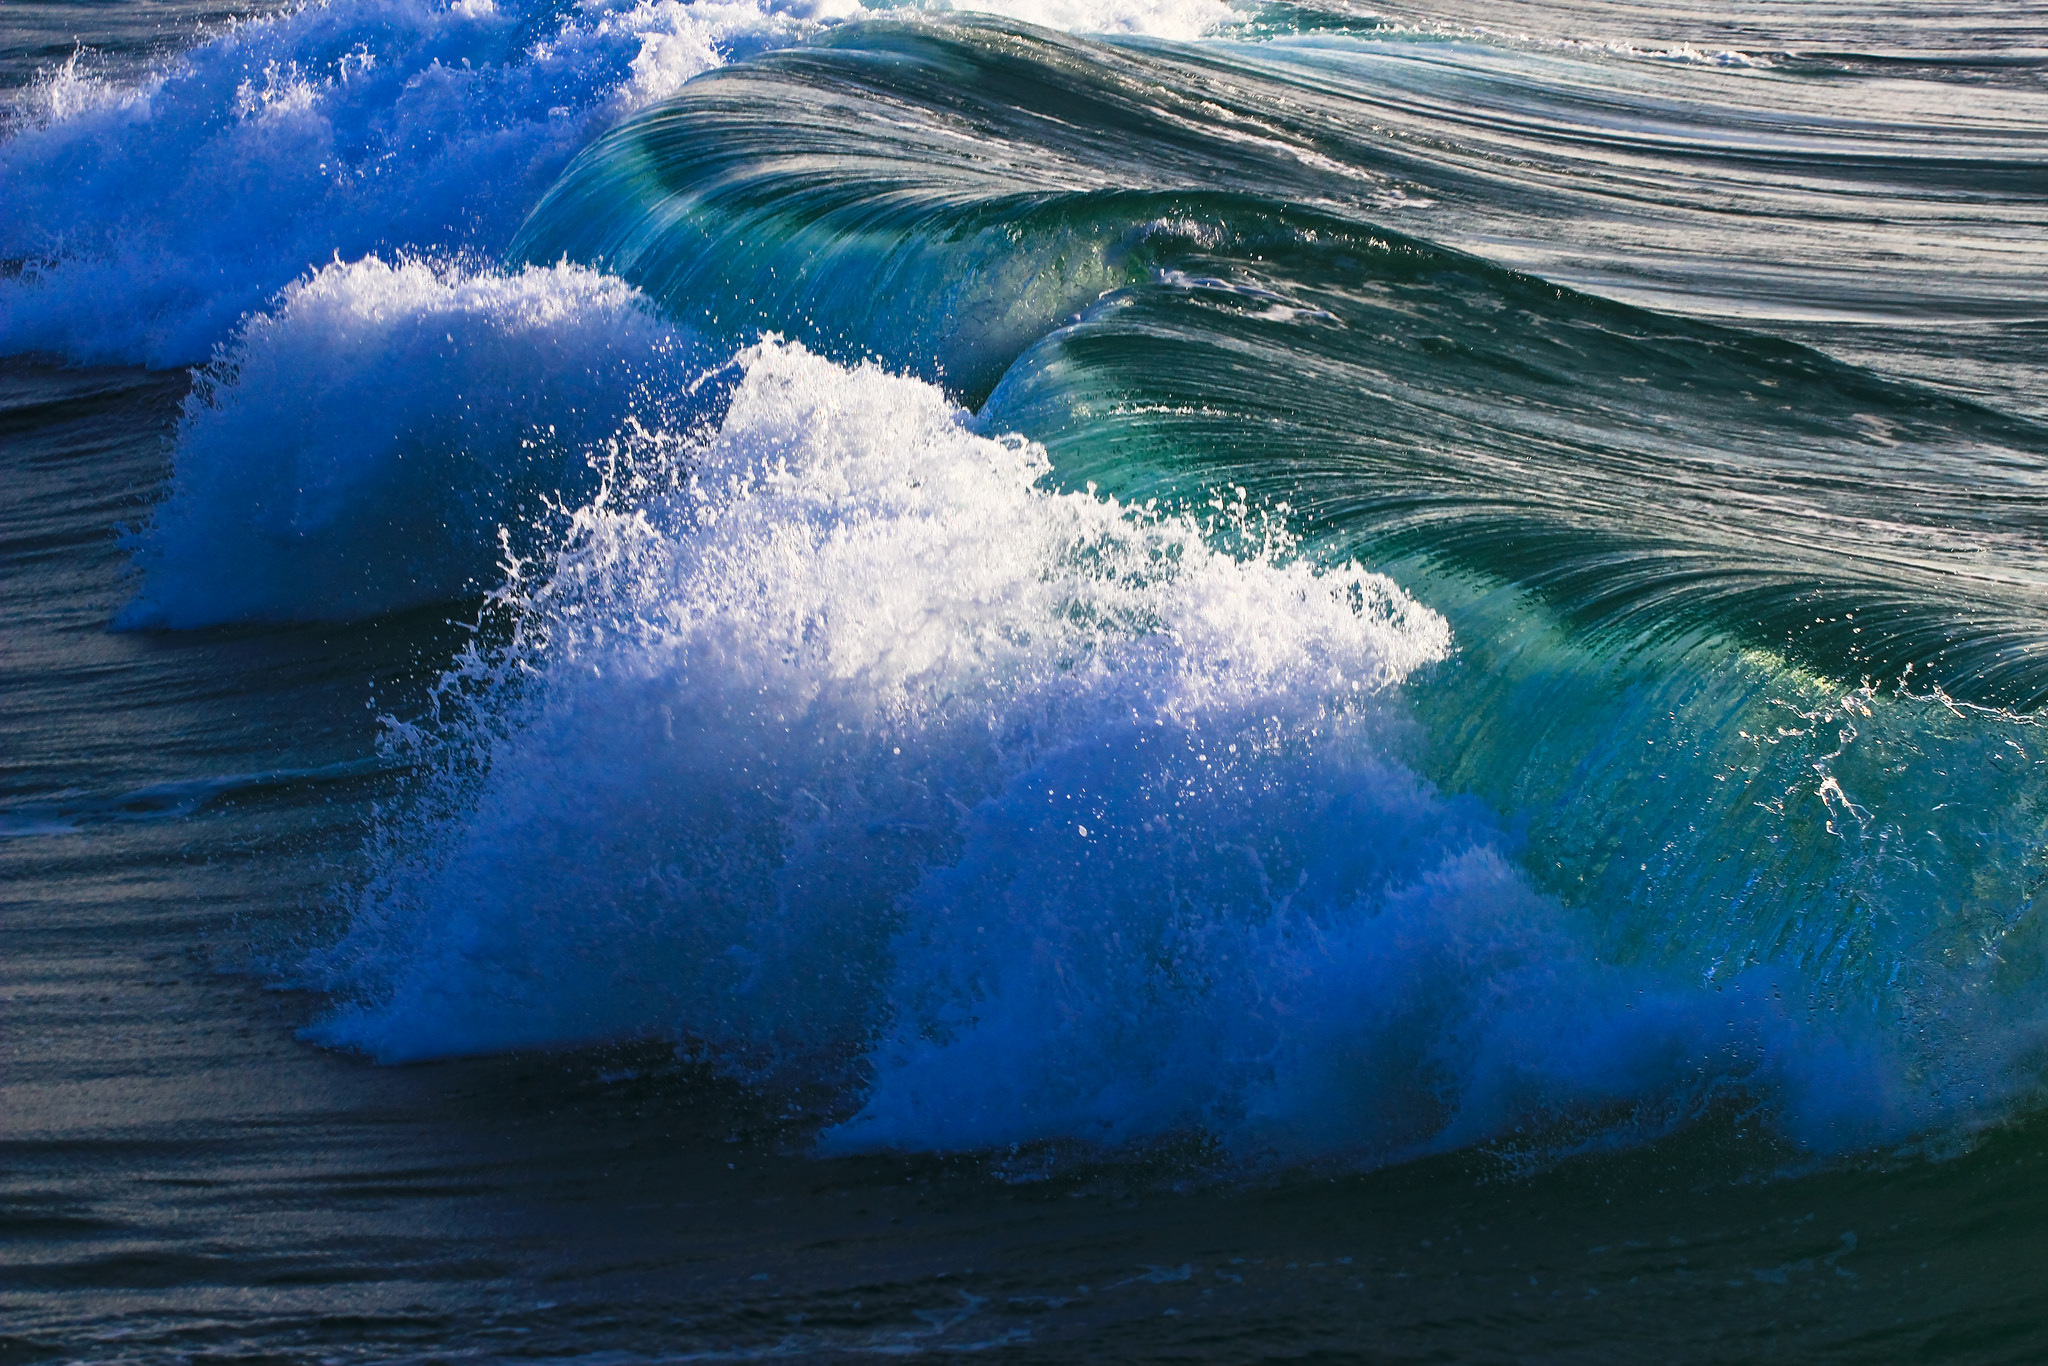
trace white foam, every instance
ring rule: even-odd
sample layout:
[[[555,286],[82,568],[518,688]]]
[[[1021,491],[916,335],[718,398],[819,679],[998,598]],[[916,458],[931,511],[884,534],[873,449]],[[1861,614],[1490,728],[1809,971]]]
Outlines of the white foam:
[[[728,58],[815,32],[818,22],[751,0],[585,0],[556,25],[545,2],[503,6],[488,0],[333,0],[231,27],[132,87],[95,82],[72,62],[35,87],[18,132],[0,148],[0,258],[27,261],[21,276],[0,283],[0,353],[41,349],[81,360],[175,365],[202,361],[244,315],[313,267],[376,253],[497,252],[571,155],[597,132]]]
[[[384,983],[370,1003],[325,1032],[390,1058],[654,1030],[718,1039],[727,1058],[818,1057],[862,1040],[878,968],[896,898],[954,846],[963,813],[1048,753],[1141,723],[1177,735],[1226,715],[1286,729],[1353,706],[1446,647],[1445,625],[1382,579],[1354,569],[1321,574],[1267,557],[1244,564],[1208,549],[1190,523],[1135,516],[1108,500],[1038,490],[1045,457],[1032,445],[976,436],[936,388],[865,368],[847,372],[791,346],[755,349],[717,440],[701,453],[691,496],[652,507],[587,511],[578,540],[535,603],[548,644],[544,665],[522,660],[514,680],[539,667],[546,683],[510,741],[493,747],[480,801],[371,890],[349,955]]]
[[[752,1083],[827,1086],[849,1106],[828,1147],[975,1148],[1049,1138],[1118,1144],[1199,1127],[1242,1153],[1380,1161],[1529,1126],[1561,1125],[1582,1142],[1662,1131],[1730,1087],[1778,1097],[1787,1129],[1822,1146],[1868,1139],[1906,1111],[1877,1056],[1790,1019],[1763,985],[1685,992],[1595,961],[1572,914],[1528,887],[1507,858],[1511,843],[1476,802],[1441,798],[1399,761],[1408,730],[1393,686],[1449,648],[1444,623],[1380,576],[1295,561],[1285,540],[1219,499],[1211,528],[1041,486],[1045,456],[1028,442],[979,436],[933,387],[768,343],[746,354],[728,415],[678,495],[598,499],[548,576],[520,585],[526,635],[505,658],[470,657],[445,680],[440,730],[397,729],[432,772],[412,813],[384,827],[350,935],[307,970],[349,1000],[313,1036],[395,1060],[635,1036],[666,1037]]]
[[[42,350],[77,360],[171,366],[201,362],[246,314],[312,268],[378,253],[497,255],[572,155],[599,132],[723,62],[798,41],[848,17],[926,12],[919,6],[862,8],[851,0],[583,0],[560,17],[551,0],[333,0],[231,26],[135,85],[99,81],[76,58],[50,72],[16,103],[13,135],[0,144],[0,259],[24,265],[0,282],[0,354]],[[1190,36],[1234,14],[1218,0],[1001,0],[982,8],[1038,23],[1082,30]]]
[[[588,460],[638,419],[673,422],[690,370],[688,339],[657,318],[637,292],[615,279],[567,265],[506,275],[410,260],[371,259],[327,268],[286,289],[274,312],[254,316],[217,356],[184,404],[170,481],[134,548],[141,590],[117,622],[126,627],[190,627],[231,621],[345,618],[480,592],[499,582],[500,528],[511,532],[511,549],[530,551],[552,501],[580,502],[597,481]]]

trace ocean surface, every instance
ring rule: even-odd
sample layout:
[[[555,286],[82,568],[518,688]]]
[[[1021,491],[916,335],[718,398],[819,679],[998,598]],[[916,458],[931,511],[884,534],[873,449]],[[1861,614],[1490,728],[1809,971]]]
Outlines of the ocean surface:
[[[988,9],[775,0],[7,0],[0,46],[0,1362],[855,1361],[901,1355],[1024,1361],[2037,1362],[2048,1349],[2048,399],[2048,10],[1979,0],[1747,0],[1710,9],[1614,0],[996,0]]]

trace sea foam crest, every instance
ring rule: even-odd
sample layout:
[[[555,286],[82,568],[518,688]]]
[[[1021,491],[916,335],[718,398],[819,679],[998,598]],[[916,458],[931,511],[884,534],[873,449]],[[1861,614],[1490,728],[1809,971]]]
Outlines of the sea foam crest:
[[[1445,623],[1385,579],[1351,565],[1317,568],[1225,506],[1209,525],[1044,487],[1045,455],[1029,442],[981,435],[932,387],[768,342],[746,353],[722,428],[695,452],[681,491],[595,500],[549,574],[515,587],[523,633],[507,658],[470,657],[443,685],[470,698],[422,748],[428,773],[414,809],[384,827],[347,936],[306,965],[310,978],[349,1001],[311,1031],[317,1039],[396,1060],[627,1037],[662,1036],[752,1083],[822,1085],[839,1098],[828,1147],[970,1148],[1043,1139],[1118,1144],[1197,1127],[1240,1151],[1380,1160],[1577,1115],[1638,1128],[1678,1122],[1726,1088],[1773,1089],[1796,1131],[1817,1142],[1852,1141],[1891,1121],[1897,1101],[1868,1053],[1821,1046],[1748,983],[1688,994],[1591,961],[1565,908],[1531,890],[1510,861],[1511,842],[1478,803],[1441,797],[1399,760],[1409,734],[1395,686],[1450,648]]]
[[[370,259],[324,269],[285,290],[273,311],[252,317],[198,378],[178,428],[171,478],[133,548],[141,586],[117,626],[186,628],[233,621],[349,618],[484,591],[498,582],[501,553],[527,551],[549,535],[549,507],[583,500],[597,484],[591,457],[611,450],[636,422],[675,423],[686,406],[691,340],[655,316],[638,292],[614,278],[566,265],[507,274],[418,261]]]

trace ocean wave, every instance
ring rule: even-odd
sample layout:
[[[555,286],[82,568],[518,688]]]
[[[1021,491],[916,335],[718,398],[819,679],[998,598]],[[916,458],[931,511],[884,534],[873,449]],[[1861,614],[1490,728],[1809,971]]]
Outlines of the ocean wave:
[[[719,71],[593,142],[537,207],[511,247],[524,260],[578,259],[631,280],[677,317],[734,345],[761,327],[783,328],[844,361],[872,354],[989,405],[988,420],[1046,441],[1064,475],[1152,496],[1239,482],[1362,555],[1424,553],[1534,589],[1578,623],[1619,633],[1717,629],[1846,680],[1916,675],[1970,700],[2029,708],[2048,695],[2048,651],[2033,604],[2048,573],[2038,539],[2048,429],[1754,333],[1620,305],[1385,226],[1455,225],[1464,209],[1423,200],[1471,191],[1461,157],[1424,166],[1362,129],[1367,96],[1352,85],[1294,103],[1297,75],[1247,67],[1229,96],[1213,98],[1193,77],[1207,53],[1119,50],[979,20],[946,28],[885,23],[846,27],[807,47]],[[1279,54],[1296,63],[1349,61],[1344,52]]]
[[[380,814],[346,934],[301,969],[337,1002],[310,1037],[390,1061],[653,1036],[750,1084],[804,1095],[825,1149],[1141,1144],[1194,1130],[1241,1157],[1373,1164],[1483,1141],[1552,1153],[1649,1137],[1731,1104],[1815,1152],[1963,1131],[2037,1096],[2044,948],[2036,914],[2048,769],[2030,712],[2048,698],[2041,424],[1710,320],[1853,317],[1870,330],[1899,308],[2020,338],[2038,311],[2012,213],[2032,202],[2033,151],[1994,118],[1894,121],[1887,94],[1684,57],[1691,38],[1566,53],[1307,20],[1173,44],[1230,19],[1202,1],[1033,10],[1026,17],[1126,34],[1107,44],[986,17],[661,3],[532,8],[343,0],[233,27],[134,87],[55,72],[0,155],[0,349],[204,367],[178,426],[166,490],[136,536],[129,628],[339,618],[483,596],[489,625],[391,741],[411,787]],[[1937,210],[1955,251],[1905,250]],[[23,808],[19,830],[46,834],[71,817]],[[1560,281],[1667,303],[1656,313]]]
[[[695,453],[682,491],[650,499],[598,499],[551,572],[522,582],[520,640],[503,656],[474,653],[444,680],[440,726],[398,730],[434,775],[384,830],[348,936],[306,964],[307,979],[345,1000],[310,1036],[391,1060],[656,1036],[754,1085],[824,1093],[827,1148],[961,1149],[1050,1140],[1114,1146],[1199,1130],[1242,1158],[1376,1162],[1512,1135],[1552,1149],[1641,1139],[1731,1100],[1820,1151],[1900,1136],[1940,1111],[1932,1084],[1911,1081],[1883,1032],[1815,1005],[1794,965],[1763,965],[1704,986],[1607,956],[1597,922],[1529,883],[1514,839],[1482,804],[1436,792],[1412,767],[1418,736],[1402,702],[1450,647],[1443,621],[1376,574],[1300,560],[1282,529],[1219,497],[1207,524],[1082,492],[1048,492],[1037,447],[976,434],[932,386],[769,343],[748,352],[721,429]],[[1219,553],[1219,531],[1256,550]]]

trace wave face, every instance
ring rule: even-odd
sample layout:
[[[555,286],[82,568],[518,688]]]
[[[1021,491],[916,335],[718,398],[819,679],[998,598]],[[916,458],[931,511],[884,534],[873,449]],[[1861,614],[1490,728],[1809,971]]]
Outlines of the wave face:
[[[1848,54],[1778,58],[1748,66],[1683,61],[1633,44],[1508,38],[1283,6],[1237,32],[1196,45],[1090,43],[963,22],[945,28],[860,26],[720,72],[607,135],[541,206],[514,253],[612,260],[628,273],[672,271],[694,224],[754,256],[782,248],[768,298],[826,310],[818,325],[839,323],[810,248],[928,211],[935,248],[972,230],[942,217],[978,202],[1000,219],[996,197],[1095,189],[1231,190],[1306,206],[1350,208],[1370,222],[1612,299],[1817,341],[1829,350],[2041,415],[2040,306],[2030,285],[2035,259],[2012,242],[2041,228],[2040,65],[2018,57],[2006,81],[1950,63],[1920,73],[1925,83],[1872,77]],[[733,308],[720,291],[684,302],[685,276],[676,275],[678,309]],[[1937,98],[1942,79],[1969,80],[1969,101]],[[721,230],[752,215],[766,236]],[[815,214],[808,239],[790,237]]]
[[[1849,369],[1792,347],[1585,297],[1392,232],[1374,221],[1421,192],[1334,111],[1295,112],[1292,85],[1241,72],[1236,109],[1202,95],[1175,62],[990,26],[867,27],[713,77],[597,142],[534,213],[513,249],[535,260],[566,254],[619,272],[707,333],[784,320],[843,356],[868,350],[980,398],[1003,375],[986,417],[1048,440],[1062,469],[1134,489],[1233,481],[1289,503],[1347,550],[1426,555],[1536,590],[1574,620],[1629,631],[1717,631],[1792,653],[1840,678],[1918,676],[1975,701],[2035,707],[2048,692],[2040,627],[2042,468],[2048,429]]]
[[[52,73],[0,154],[0,349],[202,367],[175,434],[170,479],[132,545],[138,584],[123,627],[353,619],[482,595],[487,626],[390,742],[410,795],[381,812],[344,935],[299,970],[339,1002],[312,1037],[391,1061],[653,1037],[799,1107],[829,1150],[1141,1145],[1199,1134],[1239,1159],[1378,1164],[1482,1142],[1544,1154],[1631,1143],[1731,1109],[1814,1153],[1960,1134],[2037,1102],[2048,952],[2034,899],[2047,870],[2047,398],[2039,71],[1985,66],[1967,104],[1914,94],[1978,69],[1949,29],[1920,32],[1903,73],[1852,15],[1829,20],[1841,51],[1720,22],[1549,6],[1548,37],[1489,35],[1479,14],[1366,16],[1318,6],[1036,5],[996,17],[681,3],[508,7],[340,1],[238,26],[130,87]]]

